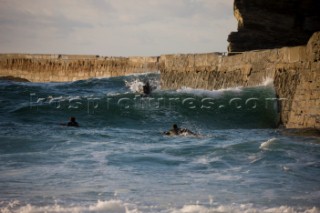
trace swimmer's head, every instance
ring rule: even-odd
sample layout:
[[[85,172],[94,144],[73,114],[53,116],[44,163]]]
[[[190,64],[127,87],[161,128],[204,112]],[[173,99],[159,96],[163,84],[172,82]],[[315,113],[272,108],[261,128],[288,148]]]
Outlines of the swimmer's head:
[[[70,117],[70,121],[73,122],[77,121],[76,120],[76,118],[74,117]]]
[[[177,124],[173,124],[173,129],[178,129],[178,128]]]

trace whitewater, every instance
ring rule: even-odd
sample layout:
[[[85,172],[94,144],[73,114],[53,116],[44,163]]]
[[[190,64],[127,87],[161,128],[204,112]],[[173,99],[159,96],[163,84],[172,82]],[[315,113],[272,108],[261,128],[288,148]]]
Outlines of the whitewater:
[[[222,213],[226,212],[269,213],[274,212],[293,213],[297,212],[310,213],[320,212],[320,137],[289,134],[276,126],[279,120],[279,111],[272,82],[249,88],[234,88],[212,91],[195,89],[184,87],[177,90],[165,90],[160,87],[160,74],[146,74],[109,78],[93,79],[62,83],[27,83],[0,81],[0,213],[20,212],[24,213],[89,212],[135,213]],[[167,136],[162,133],[171,129],[173,124],[190,129],[198,136]],[[141,97],[142,85],[148,81],[154,90],[149,97]],[[71,116],[75,116],[80,128],[65,126]]]

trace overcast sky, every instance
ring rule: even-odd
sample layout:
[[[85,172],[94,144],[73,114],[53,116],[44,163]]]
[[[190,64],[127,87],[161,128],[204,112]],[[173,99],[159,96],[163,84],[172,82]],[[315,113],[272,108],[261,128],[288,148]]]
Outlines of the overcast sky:
[[[199,53],[220,51],[225,53],[228,44],[226,40],[229,33],[236,30],[236,21],[233,15],[233,0],[0,0],[0,53],[43,53],[66,54],[90,54],[108,56],[148,56],[172,53]]]

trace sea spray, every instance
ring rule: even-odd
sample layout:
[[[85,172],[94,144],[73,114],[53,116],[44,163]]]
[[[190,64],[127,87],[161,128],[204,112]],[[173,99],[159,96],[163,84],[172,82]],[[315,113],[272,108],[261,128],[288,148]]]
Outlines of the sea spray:
[[[62,204],[58,204],[57,201],[54,205],[40,206],[35,206],[31,204],[27,204],[23,206],[20,205],[18,201],[9,202],[5,207],[0,208],[0,212],[5,213],[13,213],[17,212],[22,213],[44,213],[42,212],[51,213],[80,213],[89,212],[96,213],[100,212],[102,213],[106,212],[119,213],[136,213],[140,212],[136,209],[135,205],[123,203],[123,202],[119,200],[115,200],[105,201],[98,200],[97,203],[89,205],[74,205],[66,206]]]
[[[158,89],[160,89],[160,83],[159,79],[155,78],[150,78],[146,79],[144,78],[138,79],[140,78],[134,78],[136,79],[126,80],[124,81],[126,86],[127,87],[128,87],[131,92],[136,93],[142,94],[143,92],[143,86],[148,82],[150,85],[152,91],[154,91]],[[140,76],[141,78],[141,75]]]
[[[212,91],[201,89],[195,89],[187,87],[182,87],[182,88],[177,90],[178,93],[186,94],[190,94],[198,96],[216,97],[222,96],[224,93],[225,92],[230,92],[239,93],[243,90],[239,87],[234,88],[230,88],[215,90],[210,90]]]
[[[273,138],[271,139],[270,139],[262,143],[261,142],[260,149],[265,150],[267,150],[271,148],[269,147],[277,141],[277,138]]]
[[[250,212],[261,213],[271,213],[275,212],[280,213],[319,213],[320,209],[316,207],[308,208],[295,207],[285,206],[274,207],[270,208],[262,207],[257,207],[252,204],[240,204],[211,206],[198,204],[187,204],[179,209],[173,209],[169,207],[160,209],[160,206],[154,206],[147,210],[145,206],[138,206],[134,204],[125,203],[119,200],[114,200],[104,201],[98,200],[96,203],[88,205],[71,205],[69,206],[56,203],[54,205],[42,206],[41,207],[28,204],[21,206],[18,201],[14,201],[7,204],[7,206],[0,208],[0,213],[40,213],[44,212],[49,213],[96,213],[100,212],[102,213],[106,212],[119,213],[134,213],[155,212],[159,211],[165,213],[217,213],[215,212],[224,213],[241,213],[245,212],[252,213]]]
[[[274,129],[277,111],[271,100],[275,98],[274,89],[269,86],[242,88],[238,90],[213,91],[186,89],[188,91],[162,90],[158,87],[149,97],[142,97],[135,91],[131,91],[125,82],[155,80],[159,82],[160,75],[149,74],[145,75],[84,80],[66,83],[32,83],[0,82],[1,97],[0,104],[0,212],[19,212],[23,209],[32,212],[103,212],[107,211],[152,213],[193,212],[319,212],[320,189],[319,184],[319,156],[320,148],[318,139],[313,137],[287,135]],[[171,128],[173,123],[202,135],[202,137],[169,137],[161,134]],[[67,122],[70,116],[76,117],[81,128],[71,128],[59,124]],[[268,143],[274,137],[275,141]]]
[[[186,205],[182,208],[177,210],[174,210],[170,213],[319,213],[320,211],[319,209],[315,207],[308,209],[299,208],[295,208],[287,206],[283,206],[271,208],[257,208],[255,207],[251,204],[243,204],[241,205],[220,206],[216,207],[208,207],[197,205]]]

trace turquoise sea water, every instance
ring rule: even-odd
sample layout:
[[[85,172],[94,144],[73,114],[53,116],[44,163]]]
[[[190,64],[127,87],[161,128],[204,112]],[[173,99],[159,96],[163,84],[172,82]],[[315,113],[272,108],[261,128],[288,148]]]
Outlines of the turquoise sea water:
[[[273,100],[275,96],[272,84],[249,88],[237,88],[215,91],[196,90],[189,88],[182,88],[178,90],[162,90],[159,86],[159,74],[145,74],[133,76],[88,80],[65,83],[23,83],[0,81],[0,212],[162,212],[166,213],[249,212],[320,212],[320,139],[312,136],[306,137],[284,134],[281,130],[275,129],[278,118],[277,105]],[[173,123],[196,132],[200,136],[164,136],[162,132],[170,129]],[[151,96],[142,98],[137,92],[142,84],[147,79],[156,89]],[[81,127],[77,128],[59,125],[67,122],[70,116],[75,116]]]

